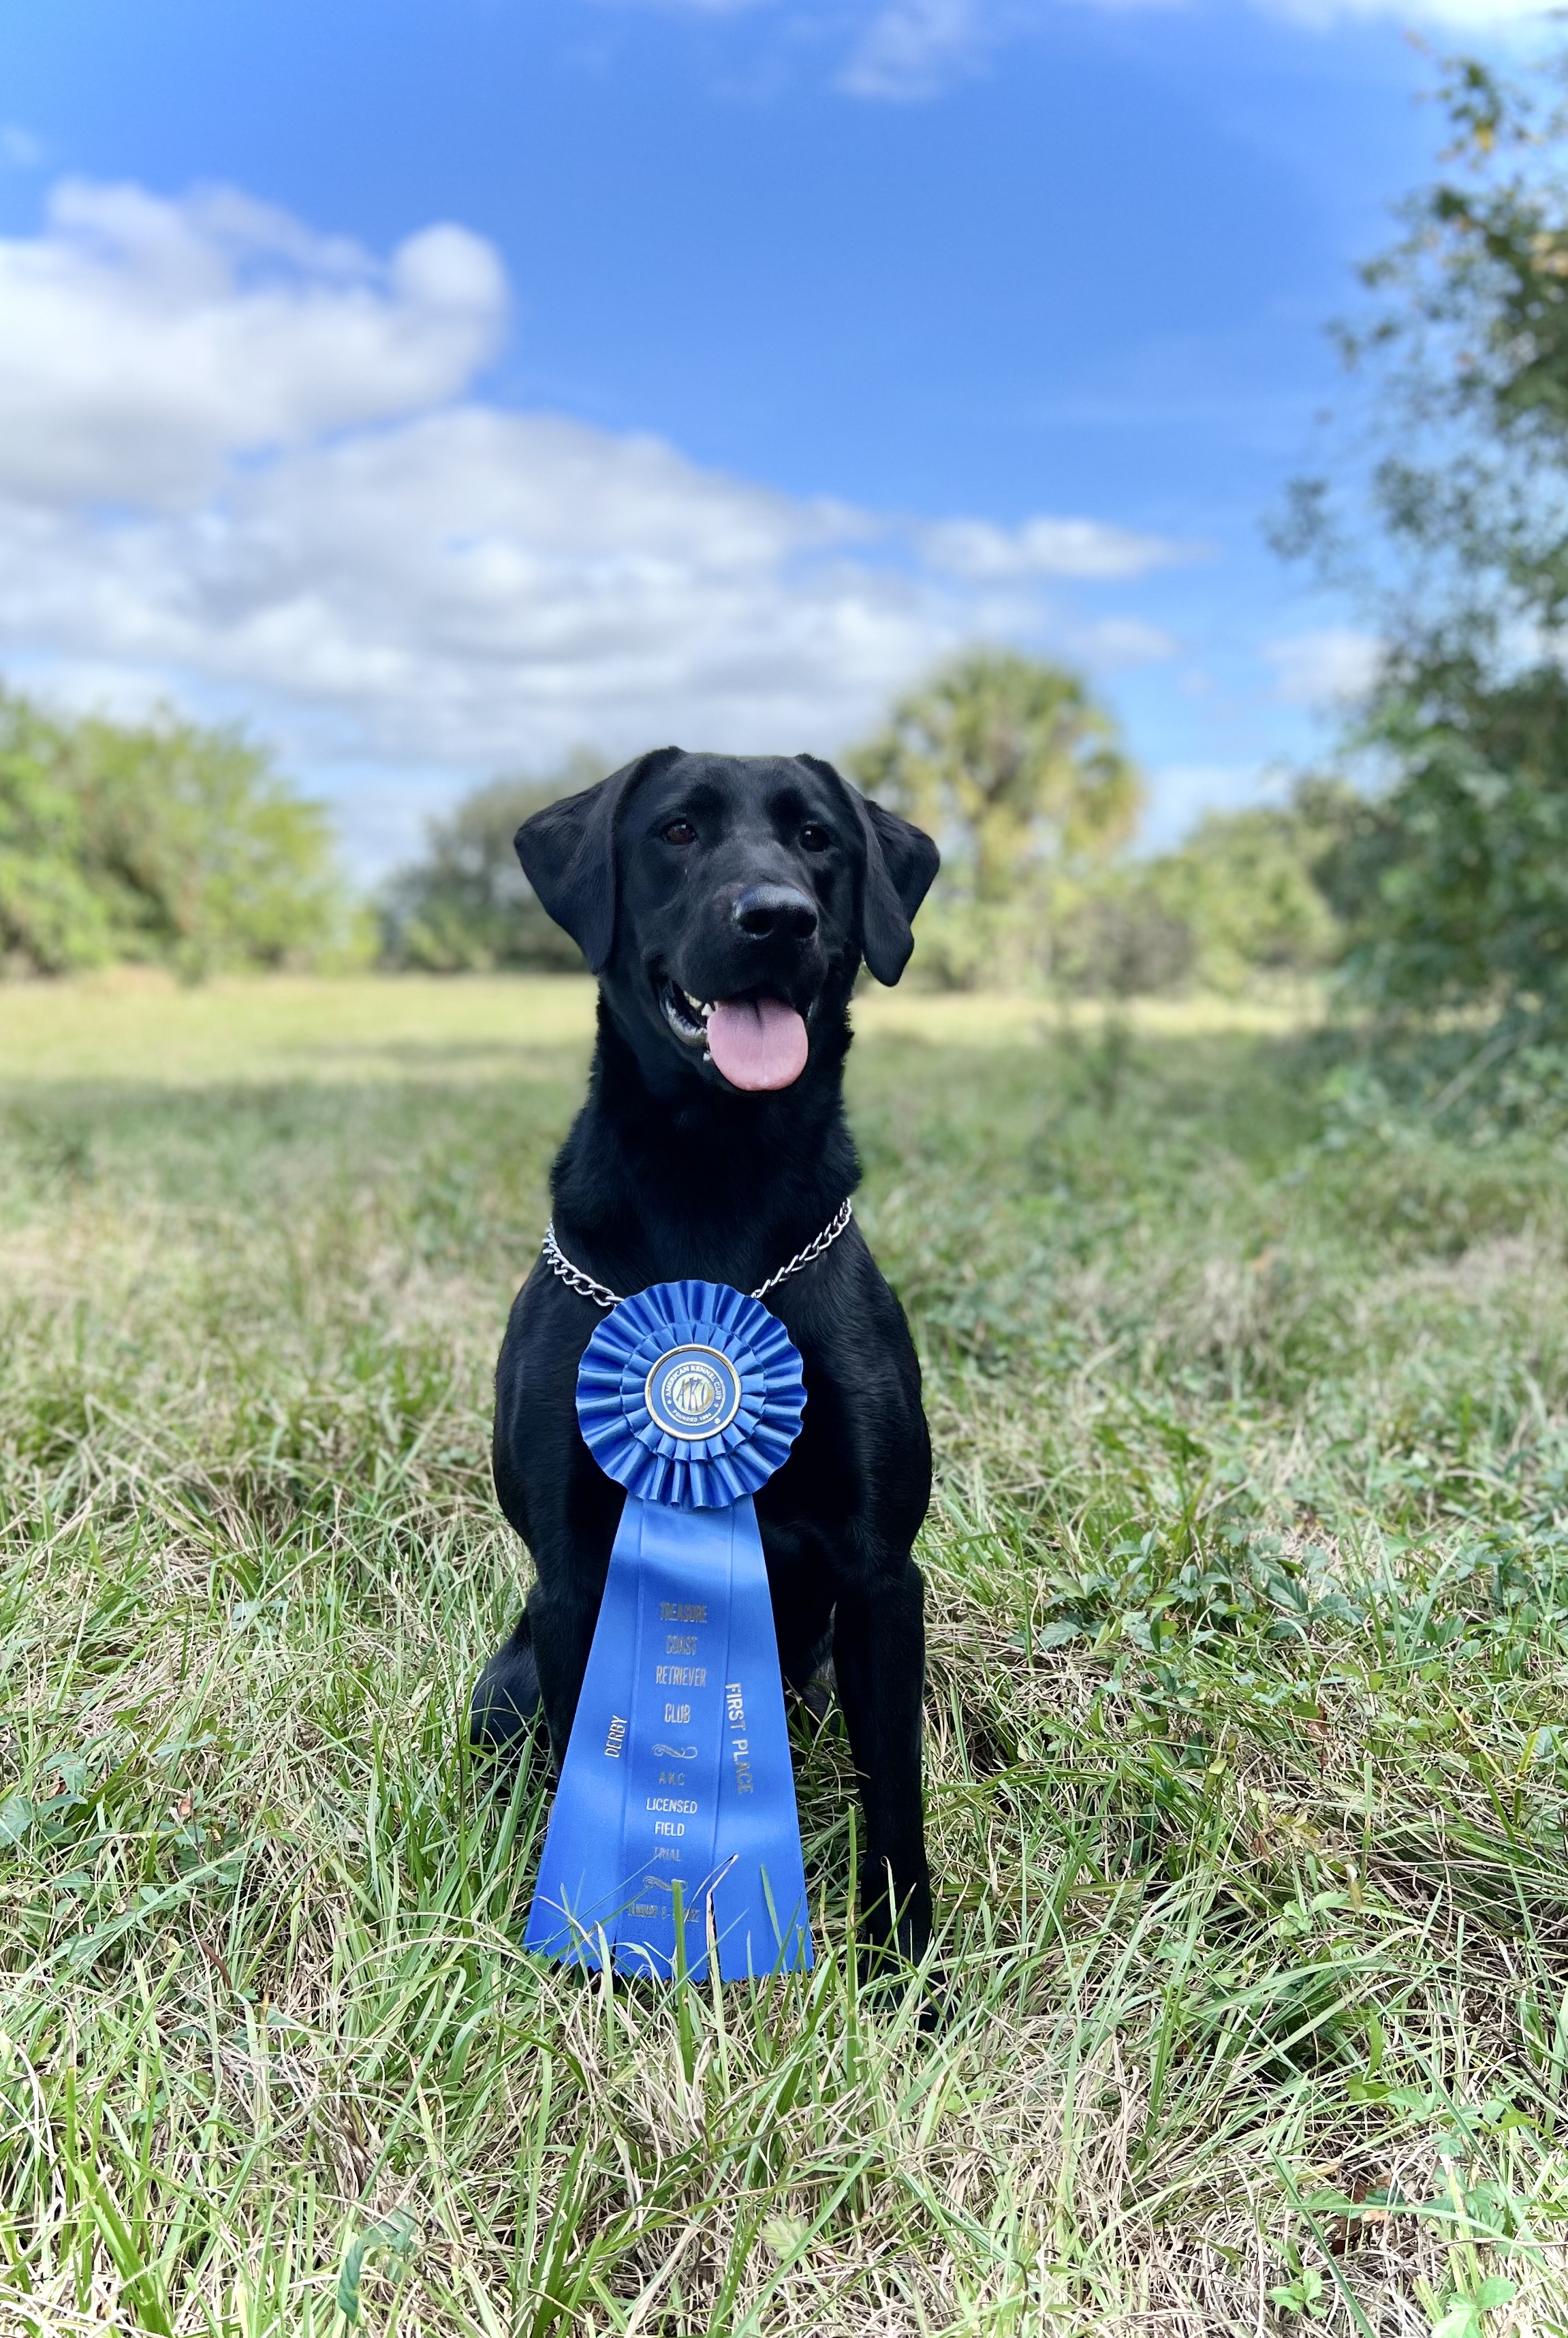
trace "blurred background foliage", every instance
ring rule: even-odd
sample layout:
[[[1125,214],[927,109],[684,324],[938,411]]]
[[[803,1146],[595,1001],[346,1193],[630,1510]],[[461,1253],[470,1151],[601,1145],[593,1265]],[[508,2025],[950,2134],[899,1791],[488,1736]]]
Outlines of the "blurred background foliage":
[[[328,814],[276,772],[267,753],[233,732],[206,729],[165,715],[141,726],[55,715],[0,687],[0,973],[62,974],[124,960],[164,965],[188,979],[230,967],[329,966],[364,956],[368,937],[337,867]]]
[[[887,726],[847,758],[848,771],[863,789],[936,836],[943,851],[943,874],[920,924],[921,971],[926,978],[952,987],[1007,987],[1055,974],[1063,901],[1089,885],[1134,834],[1144,791],[1107,712],[1094,702],[1082,678],[1060,666],[983,649],[957,657],[895,706]]]
[[[1364,797],[1333,857],[1337,908],[1346,924],[1345,968],[1357,993],[1387,1013],[1490,1009],[1523,1046],[1568,1025],[1568,47],[1561,42],[1515,86],[1474,59],[1449,62],[1440,89],[1451,134],[1440,178],[1407,199],[1398,241],[1364,268],[1365,313],[1338,329],[1348,372],[1348,406],[1328,470],[1297,482],[1275,533],[1281,551],[1313,564],[1325,583],[1357,597],[1383,643],[1380,670],[1341,743],[1340,765],[1361,778]]]
[[[931,986],[1125,996],[1199,987],[1233,993],[1279,977],[1331,977],[1384,1030],[1464,1018],[1504,1032],[1497,1057],[1568,1038],[1568,46],[1561,46],[1514,88],[1469,60],[1448,66],[1441,88],[1452,134],[1437,182],[1411,195],[1394,246],[1364,269],[1365,315],[1340,329],[1350,400],[1335,461],[1293,486],[1275,537],[1375,619],[1380,660],[1320,771],[1280,776],[1274,802],[1205,816],[1175,850],[1139,851],[1144,787],[1110,713],[1077,673],[1012,650],[973,646],[929,676],[843,762],[856,782],[937,836],[945,868],[919,926],[913,978]],[[331,964],[374,947],[334,865],[326,820],[244,739],[163,717],[140,727],[60,716],[0,692],[0,969],[49,975],[122,958],[159,961],[193,977],[227,965]],[[558,770],[495,778],[429,826],[423,852],[386,884],[375,909],[383,964],[438,971],[575,968],[575,947],[545,918],[518,868],[511,839],[530,811],[600,777],[603,765],[584,751]]]
[[[1109,715],[1080,676],[1057,664],[983,648],[964,653],[895,707],[885,728],[843,760],[846,772],[868,793],[917,821],[942,842],[943,873],[920,918],[911,980],[930,988],[1061,991],[1120,997],[1197,987],[1241,992],[1260,974],[1314,974],[1344,956],[1348,930],[1334,908],[1334,860],[1363,805],[1346,781],[1304,778],[1289,805],[1207,815],[1180,850],[1154,859],[1135,853],[1144,788]],[[573,944],[545,918],[519,868],[512,839],[533,810],[601,777],[604,765],[584,751],[551,776],[501,778],[475,790],[428,830],[423,855],[391,879],[380,901],[384,962],[427,971],[573,970],[583,964]]]
[[[516,830],[528,817],[559,797],[591,786],[605,774],[605,764],[582,750],[552,776],[500,777],[466,795],[448,817],[428,822],[423,857],[395,874],[382,895],[382,946],[388,965],[438,972],[486,971],[512,968],[563,971],[583,970],[576,943],[548,918],[529,886],[513,847]]]

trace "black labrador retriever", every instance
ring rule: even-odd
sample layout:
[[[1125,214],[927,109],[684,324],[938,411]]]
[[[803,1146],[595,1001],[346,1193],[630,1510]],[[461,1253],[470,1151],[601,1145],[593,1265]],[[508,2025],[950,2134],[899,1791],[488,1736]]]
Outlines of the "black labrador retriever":
[[[860,1174],[841,1099],[849,998],[862,959],[881,983],[897,982],[912,949],[910,922],[939,865],[926,834],[858,794],[818,758],[733,757],[654,751],[525,822],[515,841],[525,873],[547,912],[575,938],[600,982],[597,1043],[587,1098],[553,1167],[554,1228],[565,1260],[612,1293],[690,1277],[757,1291],[833,1222]],[[860,1901],[867,1937],[917,1957],[929,1938],[930,1900],[921,1803],[922,1583],[910,1549],[929,1500],[930,1455],[916,1356],[899,1305],[854,1226],[766,1297],[802,1355],[808,1403],[792,1454],[756,1498],[784,1679],[803,1690],[830,1654],[863,1797],[866,1822]],[[538,1574],[517,1628],[487,1664],[474,1694],[470,1725],[476,1742],[501,1748],[529,1730],[542,1698],[556,1764],[565,1754],[623,1498],[583,1442],[573,1401],[579,1358],[603,1311],[541,1258],[514,1303],[497,1370],[493,1471],[502,1508],[532,1553]]]

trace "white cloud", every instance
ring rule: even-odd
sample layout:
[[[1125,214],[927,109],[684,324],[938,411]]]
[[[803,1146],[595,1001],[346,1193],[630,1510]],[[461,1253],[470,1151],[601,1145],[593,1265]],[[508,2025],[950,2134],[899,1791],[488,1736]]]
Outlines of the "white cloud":
[[[916,579],[870,568],[847,555],[867,529],[835,506],[797,503],[697,467],[656,441],[622,439],[559,418],[500,414],[471,406],[284,457],[198,512],[144,515],[103,526],[73,514],[0,513],[0,632],[182,673],[313,711],[381,755],[473,765],[545,757],[586,735],[613,749],[675,732],[753,746],[841,732],[962,630],[962,616]]]
[[[862,21],[834,84],[844,94],[877,103],[921,103],[937,98],[980,70],[991,54],[1024,33],[1048,10],[1073,4],[1118,16],[1213,10],[1216,0],[857,0],[856,12]],[[1562,9],[1564,0],[1250,0],[1256,11],[1319,32],[1346,22],[1381,19],[1414,28],[1427,26],[1476,34],[1543,25]],[[621,4],[711,18],[750,14],[766,5],[768,0],[621,0]],[[817,0],[796,0],[786,13],[797,25],[816,28],[828,14]],[[828,18],[834,22],[849,12],[840,5]]]
[[[859,37],[839,75],[838,86],[851,95],[884,101],[910,102],[932,97],[973,68],[986,42],[989,21],[980,0],[887,0]]]
[[[483,404],[471,387],[505,316],[505,283],[489,247],[450,226],[409,239],[387,264],[229,192],[177,201],[74,183],[57,192],[42,236],[0,242],[0,659],[74,698],[138,708],[160,690],[207,712],[243,713],[314,770],[462,774],[544,761],[585,740],[612,753],[667,739],[740,749],[837,745],[876,719],[889,696],[945,652],[979,636],[1054,640],[1103,663],[1168,654],[1167,639],[1130,614],[1085,624],[1040,601],[1041,579],[1127,580],[1182,555],[1181,546],[1086,519],[1038,516],[1010,530],[980,520],[899,521],[704,469],[661,441]]]
[[[877,101],[920,102],[939,96],[980,68],[988,54],[1022,29],[1040,12],[1041,0],[882,0],[856,40],[837,85],[851,96]],[[1544,23],[1562,9],[1563,0],[1251,0],[1259,11],[1319,31],[1348,21],[1390,20],[1397,24],[1483,34]],[[1204,0],[1078,0],[1106,14],[1197,13]],[[682,0],[686,6],[706,7],[710,0]]]
[[[1262,645],[1261,655],[1274,672],[1277,695],[1287,703],[1313,707],[1328,707],[1355,700],[1367,693],[1376,677],[1382,647],[1376,637],[1350,627],[1332,627],[1284,637]]]
[[[451,398],[495,347],[505,316],[505,278],[492,248],[462,228],[436,225],[402,243],[385,267],[347,241],[316,237],[286,215],[220,189],[171,203],[137,188],[66,181],[54,191],[44,236],[0,242],[0,494],[38,502],[69,496],[168,505],[208,492],[230,455],[303,441],[328,428],[416,411]]]
[[[926,563],[936,570],[976,582],[999,582],[1034,576],[1102,580],[1127,579],[1193,556],[1191,547],[1090,519],[1036,516],[1011,529],[976,519],[939,523],[922,531],[921,546]]]
[[[1270,12],[1311,26],[1325,27],[1340,21],[1380,17],[1401,23],[1426,24],[1478,32],[1495,31],[1510,25],[1545,21],[1562,5],[1562,0],[1257,0]]]

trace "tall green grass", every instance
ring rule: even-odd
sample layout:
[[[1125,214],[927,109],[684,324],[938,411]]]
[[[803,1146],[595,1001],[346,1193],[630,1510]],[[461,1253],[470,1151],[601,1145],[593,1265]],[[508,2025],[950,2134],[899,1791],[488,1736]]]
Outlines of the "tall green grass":
[[[525,1580],[486,1483],[487,1378],[510,1293],[538,1244],[548,1161],[581,1093],[582,1000],[527,984],[152,993],[93,1039],[93,993],[31,993],[0,1052],[0,2331],[220,2333],[891,2333],[1537,2332],[1568,2329],[1568,1305],[1562,1154],[1546,1138],[1325,1127],[1322,1036],[1009,1027],[1008,1042],[909,1008],[856,1049],[850,1086],[868,1173],[862,1220],[909,1309],[926,1363],[940,1484],[922,1549],[931,1626],[926,1768],[946,2019],[859,1991],[850,1944],[854,1782],[837,1716],[792,1724],[821,1959],[813,1975],[757,1989],[644,1990],[540,1970],[518,1948],[546,1798],[540,1767],[497,1774],[465,1749],[464,1695]]]

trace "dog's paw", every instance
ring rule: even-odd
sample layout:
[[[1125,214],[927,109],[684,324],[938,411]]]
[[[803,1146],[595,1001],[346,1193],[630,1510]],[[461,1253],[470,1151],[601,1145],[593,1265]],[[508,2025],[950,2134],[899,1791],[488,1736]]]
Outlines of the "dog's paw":
[[[946,1974],[939,1963],[910,1955],[903,1943],[892,1936],[872,1941],[863,1935],[857,1953],[858,1989],[862,2002],[891,2011],[912,1995],[919,1999],[916,2019],[919,2029],[928,2032],[942,2027],[947,2017],[947,1986]]]
[[[896,1920],[890,1920],[885,1873],[881,1897],[867,1898],[858,1925],[858,1969],[860,1992],[870,1997],[902,1998],[911,1989],[918,1989],[923,1999],[919,2019],[923,2029],[936,2027],[942,2017],[944,1991],[942,1972],[929,1965],[921,1970],[931,1943],[932,1925],[928,1887],[913,1887],[901,1905]],[[871,1879],[863,1876],[863,1890]]]
[[[470,1742],[476,1747],[494,1754],[523,1752],[543,1727],[543,1704],[533,1646],[508,1642],[488,1660],[470,1698],[468,1723]]]

